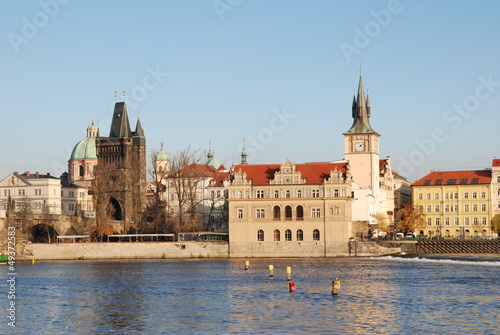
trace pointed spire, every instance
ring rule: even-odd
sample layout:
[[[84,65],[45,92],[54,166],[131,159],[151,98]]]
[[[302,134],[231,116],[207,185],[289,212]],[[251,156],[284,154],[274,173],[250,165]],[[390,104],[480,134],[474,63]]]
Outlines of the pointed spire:
[[[370,109],[371,109],[369,97],[365,98],[365,92],[361,73],[360,72],[359,81],[357,95],[353,98],[352,111],[353,123],[351,127],[345,134],[351,134],[372,133],[376,133],[372,128],[369,122],[370,114]]]
[[[209,149],[207,155],[207,162],[210,162],[213,157],[214,157],[214,153],[212,151],[211,139],[209,139]]]
[[[370,109],[371,111],[371,107],[369,95],[368,91],[370,90],[367,90],[366,107],[367,113],[367,117],[370,118],[371,114]]]
[[[354,93],[353,94],[352,110],[352,118],[355,118],[357,105],[356,101],[356,97]]]
[[[125,138],[131,136],[131,131],[126,107],[125,102],[116,102],[115,106],[112,123],[109,138]]]
[[[143,128],[142,127],[141,123],[139,119],[139,117],[137,120],[136,129],[134,133],[134,136],[141,137],[145,137]]]
[[[365,104],[365,100],[364,87],[361,72],[360,74],[358,87],[357,98],[357,103],[358,107],[363,107]],[[358,116],[359,118],[359,115]]]
[[[219,169],[220,165],[221,167],[221,162],[216,158],[214,156],[214,151],[212,150],[211,139],[209,139],[209,150],[207,154],[207,161],[206,165],[210,165],[214,167],[215,169]]]
[[[247,154],[245,148],[246,139],[244,137],[243,140],[243,146],[241,154],[241,164],[244,165],[248,165],[247,160]]]

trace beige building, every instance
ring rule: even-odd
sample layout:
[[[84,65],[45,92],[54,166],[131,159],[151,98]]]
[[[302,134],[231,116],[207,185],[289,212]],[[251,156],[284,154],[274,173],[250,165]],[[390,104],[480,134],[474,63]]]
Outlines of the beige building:
[[[0,227],[5,227],[7,223],[6,221],[9,208],[16,214],[13,217],[16,227],[20,228],[23,221],[31,220],[36,215],[46,214],[51,216],[61,214],[61,184],[59,179],[48,174],[32,173],[28,171],[22,174],[15,172],[0,181]]]
[[[234,257],[251,256],[257,257],[262,256],[300,257],[339,256],[348,254],[348,242],[350,238],[362,239],[375,230],[377,226],[374,214],[387,215],[388,222],[392,225],[395,208],[395,181],[389,156],[381,161],[379,154],[379,134],[370,126],[371,107],[369,98],[365,96],[362,77],[360,75],[357,95],[353,97],[352,112],[353,124],[349,130],[344,133],[344,159],[332,162],[297,164],[287,160],[280,164],[269,164],[249,165],[246,161],[246,152],[242,151],[242,164],[231,167],[228,204],[229,215],[230,254]]]
[[[412,184],[413,198],[413,204],[426,215],[426,225],[417,229],[418,235],[450,237],[472,237],[476,236],[485,237],[492,235],[490,224],[492,213],[492,195],[491,170],[475,170],[471,171],[438,171],[432,172]]]
[[[407,204],[412,204],[412,196],[411,183],[404,177],[400,175],[396,172],[393,172],[394,206],[394,225],[398,225],[397,224],[401,218],[398,214],[399,209],[403,208]]]
[[[295,164],[286,159],[282,164],[236,165],[231,168],[231,182],[229,188],[229,227],[230,253],[231,257],[241,257],[288,256],[292,257],[329,256],[348,254],[347,242],[351,236],[351,226],[352,180],[347,163],[317,163]]]

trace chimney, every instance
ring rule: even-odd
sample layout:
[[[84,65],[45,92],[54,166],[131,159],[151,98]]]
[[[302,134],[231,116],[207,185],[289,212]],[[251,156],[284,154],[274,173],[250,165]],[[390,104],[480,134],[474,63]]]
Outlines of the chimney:
[[[36,172],[35,175],[38,179],[39,177],[39,172]]]
[[[27,177],[30,177],[30,171],[26,171],[25,174]]]
[[[50,174],[51,173],[47,172],[47,178],[50,178]]]

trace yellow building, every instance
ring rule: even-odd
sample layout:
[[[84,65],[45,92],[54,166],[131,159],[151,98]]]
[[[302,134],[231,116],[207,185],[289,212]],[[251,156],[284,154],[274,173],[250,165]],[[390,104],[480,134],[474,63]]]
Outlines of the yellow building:
[[[484,237],[491,236],[490,220],[492,216],[491,199],[491,170],[476,170],[472,171],[438,171],[432,172],[412,184],[413,205],[422,210],[426,217],[426,226],[417,228],[417,234],[431,237],[435,236],[450,237],[472,237],[477,236]]]

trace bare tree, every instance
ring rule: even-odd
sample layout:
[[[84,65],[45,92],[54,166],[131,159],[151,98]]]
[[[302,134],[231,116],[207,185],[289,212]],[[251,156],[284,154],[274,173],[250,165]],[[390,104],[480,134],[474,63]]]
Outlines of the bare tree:
[[[110,199],[109,190],[112,190],[115,179],[112,172],[114,167],[111,163],[106,163],[102,162],[94,167],[94,179],[93,179],[90,193],[93,197],[93,204],[96,215],[96,226],[91,231],[91,240],[97,240],[102,239],[103,236],[111,234],[114,232],[113,226],[111,223],[111,219],[113,215],[113,209],[110,205]]]
[[[188,147],[174,156],[171,162],[171,172],[168,177],[168,192],[173,195],[173,206],[171,206],[177,218],[178,232],[186,229],[197,230],[199,217],[197,210],[198,206],[203,202],[203,182],[202,178],[207,176],[207,171],[204,165],[198,164],[203,157],[202,153],[192,150]],[[187,214],[189,218],[189,226],[187,226],[184,217]]]
[[[151,158],[153,168],[150,172],[152,182],[148,183],[148,193],[153,195],[153,199],[148,201],[147,212],[147,220],[152,222],[157,234],[159,229],[164,230],[166,222],[169,216],[166,207],[166,187],[165,183],[169,173],[169,167],[164,167],[166,166],[156,164],[156,160],[158,153],[157,151],[152,151]]]
[[[224,194],[224,190],[212,190],[208,196],[208,202],[210,207],[208,215],[208,221],[204,229],[206,230],[210,227],[221,228],[226,219],[227,204],[225,200]]]

